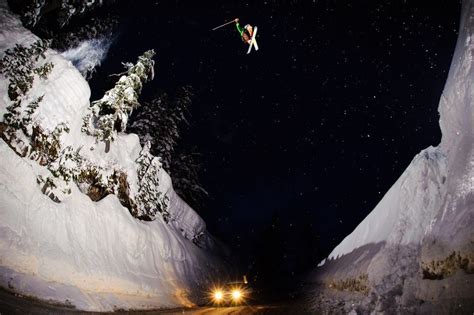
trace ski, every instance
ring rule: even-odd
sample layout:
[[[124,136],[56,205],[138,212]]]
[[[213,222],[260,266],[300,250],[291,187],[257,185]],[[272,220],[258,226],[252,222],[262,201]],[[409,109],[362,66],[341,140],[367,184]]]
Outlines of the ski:
[[[256,42],[257,27],[258,26],[255,26],[253,32],[250,45],[247,53],[248,54],[250,53],[253,46],[255,46],[255,49],[257,52],[258,48],[258,44]]]

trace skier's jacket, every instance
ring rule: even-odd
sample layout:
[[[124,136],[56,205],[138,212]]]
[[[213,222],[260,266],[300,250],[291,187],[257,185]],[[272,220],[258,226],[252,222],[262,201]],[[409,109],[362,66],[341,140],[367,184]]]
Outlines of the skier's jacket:
[[[239,23],[240,22],[236,22],[236,24],[235,24],[238,31],[241,37],[242,36],[243,36],[244,31],[245,33],[245,28],[241,27]]]

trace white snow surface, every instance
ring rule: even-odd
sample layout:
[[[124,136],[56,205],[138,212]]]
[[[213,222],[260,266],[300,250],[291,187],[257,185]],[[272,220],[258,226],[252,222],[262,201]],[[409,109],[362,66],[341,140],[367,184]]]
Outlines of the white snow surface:
[[[426,228],[437,213],[429,210],[439,206],[443,195],[442,188],[442,183],[446,178],[446,158],[439,149],[430,147],[416,156],[408,168],[386,194],[375,208],[352,233],[341,242],[329,255],[328,259],[334,259],[339,257],[367,244],[375,244],[384,242],[402,245],[419,244],[426,232]]]
[[[75,186],[71,185],[72,193],[64,198],[61,203],[56,203],[41,192],[36,180],[37,174],[47,174],[47,170],[36,162],[16,155],[4,141],[0,141],[0,285],[21,293],[52,301],[69,303],[83,310],[106,311],[115,309],[173,307],[192,304],[222,266],[219,260],[212,254],[216,245],[210,237],[199,248],[190,239],[201,233],[207,235],[205,222],[174,192],[170,178],[164,170],[160,174],[160,189],[170,197],[169,210],[173,221],[167,225],[162,219],[146,222],[134,219],[114,194],[94,203]],[[72,131],[62,137],[63,144],[81,148],[81,154],[97,165],[118,167],[127,173],[131,190],[137,189],[136,160],[141,149],[137,135],[121,134],[111,145],[110,152],[105,154],[105,145],[80,132],[83,116],[89,104],[90,90],[88,84],[73,65],[53,50],[48,50],[45,61],[54,62],[54,68],[47,80],[35,80],[29,98],[45,95],[32,119],[51,132],[60,122],[66,122]],[[18,18],[9,12],[5,0],[0,0],[0,58],[4,51],[18,43],[25,45],[33,43],[37,38],[22,26]],[[10,101],[7,94],[8,81],[0,75],[0,120]]]
[[[474,0],[465,0],[463,6],[459,37],[447,81],[439,105],[442,139],[439,147],[429,147],[417,155],[406,170],[369,215],[332,251],[327,259],[322,261],[318,267],[349,253],[367,244],[383,243],[387,246],[403,246],[410,245],[419,246],[432,231],[433,227],[437,228],[435,239],[445,235],[454,235],[452,231],[459,230],[461,226],[466,224],[466,218],[472,218],[473,209],[468,207],[454,206],[460,204],[459,200],[467,200],[474,192],[474,156],[473,152],[474,134],[473,128],[474,116],[474,73],[473,66],[474,44]],[[444,222],[446,213],[457,209],[459,211],[455,220],[458,224]],[[469,236],[465,232],[464,236],[458,235],[446,241],[455,244],[458,239],[462,244]]]

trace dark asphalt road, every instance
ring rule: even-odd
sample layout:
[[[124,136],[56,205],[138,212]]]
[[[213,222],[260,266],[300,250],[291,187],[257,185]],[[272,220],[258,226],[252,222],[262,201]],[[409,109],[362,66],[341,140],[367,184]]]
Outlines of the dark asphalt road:
[[[47,304],[36,300],[15,295],[0,289],[0,315],[19,314],[25,315],[28,314],[63,314],[72,315],[85,314],[89,315],[94,314],[109,314],[150,315],[165,315],[185,314],[208,315],[225,315],[230,314],[235,315],[258,314],[273,314],[277,315],[282,314],[300,314],[300,312],[296,312],[292,307],[284,305],[250,305],[223,307],[216,307],[210,306],[191,308],[185,308],[169,310],[129,311],[109,313],[100,313],[79,311],[63,305],[57,305]]]

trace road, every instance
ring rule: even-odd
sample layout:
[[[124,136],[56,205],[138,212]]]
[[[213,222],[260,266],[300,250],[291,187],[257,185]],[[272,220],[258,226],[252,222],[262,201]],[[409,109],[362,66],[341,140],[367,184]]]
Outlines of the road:
[[[287,311],[290,309],[280,306],[270,306],[261,305],[257,306],[242,306],[220,307],[203,307],[191,309],[184,309],[172,311],[164,311],[150,314],[163,314],[176,315],[181,314],[204,315],[235,315],[258,314],[291,314]]]
[[[176,315],[180,314],[197,315],[222,315],[273,314],[277,315],[282,314],[296,314],[291,307],[282,305],[249,305],[222,307],[207,306],[203,307],[175,309],[171,310],[161,310],[139,311],[104,313],[84,312],[76,310],[67,306],[46,304],[39,301],[14,295],[1,289],[0,291],[0,315],[13,314],[19,314],[23,315],[32,314],[52,314],[77,315],[82,314],[87,315],[98,314],[102,315],[106,314],[149,315]]]

